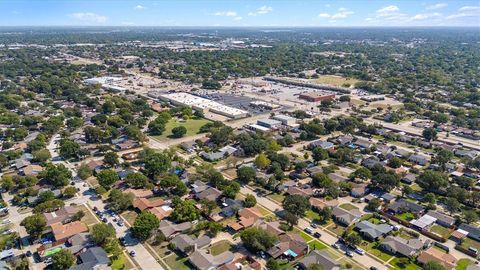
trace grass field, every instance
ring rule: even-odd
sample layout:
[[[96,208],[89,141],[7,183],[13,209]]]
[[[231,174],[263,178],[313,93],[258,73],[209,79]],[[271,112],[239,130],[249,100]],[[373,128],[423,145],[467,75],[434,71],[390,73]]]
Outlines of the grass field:
[[[137,213],[133,211],[126,211],[121,214],[121,215],[127,222],[130,226],[133,225],[134,222],[137,216]]]
[[[326,249],[327,247],[326,245],[317,240],[316,240],[309,242],[309,246],[311,250],[319,250]]]
[[[175,254],[172,255],[165,258],[166,265],[167,264],[171,269],[178,270],[188,270],[193,269],[193,265],[192,267],[188,260],[188,257],[181,258]]]
[[[231,249],[231,243],[227,240],[222,240],[214,244],[210,247],[210,253],[214,256],[221,254]]]
[[[463,258],[457,261],[457,265],[455,269],[458,270],[464,270],[470,265],[474,262],[470,260],[465,258]]]
[[[122,254],[120,256],[114,259],[112,257],[112,262],[111,266],[112,270],[128,270],[134,268],[134,267],[131,263],[125,256],[126,255]]]
[[[418,270],[419,270],[422,268],[416,264],[408,259],[406,258],[394,258],[390,263],[390,264],[395,267],[392,269]]]
[[[359,82],[359,80],[352,78],[347,78],[339,76],[331,75],[320,75],[319,78],[313,80],[315,83],[332,85],[337,86],[343,86],[344,84],[348,84],[353,85],[358,82]]]
[[[414,219],[415,217],[412,213],[408,212],[404,213],[401,214],[395,216],[403,221],[407,221],[408,222]]]
[[[279,203],[282,203],[285,198],[285,196],[281,194],[271,194],[267,196],[269,198]]]
[[[160,140],[165,140],[169,138],[172,134],[171,131],[174,127],[183,126],[187,129],[187,134],[186,132],[185,136],[191,136],[197,134],[202,126],[210,122],[212,122],[206,119],[190,119],[183,122],[178,121],[178,119],[174,118],[173,118],[169,120],[165,127],[165,130],[162,135],[157,136],[153,136],[153,138]]]
[[[464,238],[461,244],[461,246],[468,249],[469,247],[473,247],[477,249],[478,251],[480,248],[480,242],[474,240],[469,238]]]
[[[99,223],[99,221],[96,216],[93,215],[91,211],[89,211],[85,205],[81,205],[77,206],[77,211],[81,211],[85,214],[83,218],[80,220],[88,226],[92,226],[98,223]]]
[[[372,242],[362,241],[360,247],[366,251],[374,255],[383,261],[385,261],[385,262],[392,258],[392,255],[388,254],[389,253],[384,252],[376,247],[376,243],[374,242]]]
[[[442,226],[438,225],[433,225],[430,230],[430,231],[435,233],[447,239],[448,237],[449,239],[450,233],[451,230],[450,230]]]
[[[351,204],[347,203],[339,205],[339,207],[344,209],[348,211],[355,209],[359,209],[357,207]]]
[[[312,240],[314,240],[314,238],[308,234],[296,228],[293,230],[300,235],[306,242],[308,242]]]

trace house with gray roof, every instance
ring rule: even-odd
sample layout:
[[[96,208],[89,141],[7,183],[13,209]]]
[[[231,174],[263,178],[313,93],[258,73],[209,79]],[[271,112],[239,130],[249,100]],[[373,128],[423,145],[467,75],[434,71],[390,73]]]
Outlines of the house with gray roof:
[[[364,220],[358,223],[355,228],[356,229],[366,238],[371,239],[369,240],[374,240],[378,239],[378,238],[386,235],[392,231],[392,229],[391,225],[385,223],[379,224],[374,224],[369,221]]]
[[[320,140],[316,140],[309,143],[308,148],[312,150],[318,147],[319,147],[325,150],[330,150],[334,148],[334,144],[331,142]]]
[[[311,265],[316,264],[321,266],[323,270],[339,270],[340,268],[340,263],[338,262],[327,252],[326,251],[314,250],[308,255],[299,261],[299,265],[304,269],[308,269]]]
[[[384,250],[396,255],[396,254],[401,255],[408,257],[411,257],[415,255],[424,247],[424,243],[419,239],[411,239],[407,240],[401,237],[397,236],[387,236],[379,246],[381,248]]]
[[[427,158],[421,155],[412,155],[408,158],[408,162],[409,161],[416,164],[423,166],[425,166],[428,162]]]
[[[455,224],[456,220],[456,219],[452,217],[434,210],[429,210],[426,215],[436,218],[436,223],[444,227],[450,228]]]
[[[196,268],[194,269],[203,270],[211,270],[226,264],[234,260],[234,254],[229,251],[224,252],[218,255],[214,256],[201,249],[197,249],[189,256],[189,260],[191,264]]]
[[[332,215],[335,221],[346,226],[348,226],[353,223],[359,220],[361,216],[361,212],[357,209],[347,210],[338,206],[335,206],[332,211]]]
[[[201,248],[206,246],[210,244],[211,242],[211,238],[205,235],[198,238],[192,237],[188,235],[184,234],[179,234],[170,241],[176,246],[174,247],[184,253],[189,253],[189,252],[194,250],[195,246],[197,248]]]
[[[199,200],[204,199],[206,199],[212,201],[216,201],[222,194],[222,192],[216,188],[212,187],[208,187],[208,188],[201,192],[197,194],[196,195],[196,196]]]
[[[467,232],[467,237],[471,238],[475,240],[480,241],[480,228],[464,223],[463,223],[457,228],[459,229]]]
[[[164,219],[160,221],[159,229],[163,234],[166,238],[168,238],[174,236],[175,234],[184,232],[188,230],[193,226],[190,222],[187,222],[176,224]]]
[[[109,269],[110,260],[107,254],[103,248],[99,247],[93,247],[80,254],[81,264],[76,265],[70,268],[70,270],[81,270],[102,269]]]
[[[408,201],[404,199],[400,199],[395,202],[389,206],[387,210],[391,213],[395,214],[399,214],[407,212],[411,212],[415,214],[421,214],[425,211],[425,207],[412,202]]]

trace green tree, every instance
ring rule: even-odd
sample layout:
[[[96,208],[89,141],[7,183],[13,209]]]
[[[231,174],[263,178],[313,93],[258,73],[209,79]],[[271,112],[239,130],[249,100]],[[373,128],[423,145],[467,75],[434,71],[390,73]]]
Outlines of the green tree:
[[[104,156],[104,160],[103,158],[104,163],[110,167],[114,167],[118,165],[119,163],[118,157],[117,153],[113,152],[107,152]]]
[[[67,185],[72,176],[71,172],[62,164],[55,165],[51,163],[47,164],[44,170],[39,174],[41,178],[45,180],[47,183],[58,187]]]
[[[362,239],[360,235],[353,233],[351,233],[344,238],[345,242],[346,242],[353,245],[359,245],[361,243]]]
[[[145,157],[144,158],[144,166],[146,175],[151,178],[154,179],[162,173],[166,172],[171,166],[171,162],[170,158],[167,154],[163,153],[147,152]]]
[[[76,260],[75,256],[72,254],[70,250],[66,249],[62,249],[56,253],[52,256],[52,269],[55,270],[65,270],[69,269],[75,264]]]
[[[448,177],[440,172],[429,170],[425,171],[421,174],[421,175],[417,177],[416,183],[421,187],[429,191],[436,192],[447,187],[448,185]]]
[[[397,157],[395,157],[391,158],[388,162],[388,166],[390,166],[392,168],[400,168],[403,164],[403,160]]]
[[[172,131],[172,137],[175,138],[180,138],[184,136],[187,132],[187,131],[186,127],[182,126],[180,126],[172,128],[171,133]]]
[[[386,172],[388,173],[380,173],[373,176],[371,182],[374,187],[377,187],[386,191],[390,191],[391,190],[399,185],[400,181],[399,177],[395,174]]]
[[[271,258],[269,258],[266,264],[266,268],[269,270],[280,270],[281,268],[281,266],[278,260]]]
[[[67,187],[63,190],[63,196],[66,198],[70,198],[74,197],[77,192],[77,189],[75,187],[71,186]]]
[[[152,235],[154,231],[158,229],[160,223],[158,219],[155,215],[148,211],[142,211],[136,218],[134,222],[133,226],[131,229],[134,236],[142,242],[146,240]]]
[[[369,179],[372,177],[372,173],[369,169],[362,166],[354,171],[351,176],[353,178],[358,178],[364,180],[364,181]]]
[[[329,156],[328,151],[320,147],[317,147],[312,150],[312,157],[315,162],[318,163],[319,161],[328,159]]]
[[[108,239],[113,238],[117,237],[116,236],[115,230],[113,226],[103,223],[98,223],[94,225],[93,225],[91,229],[91,234],[90,232],[93,241],[96,245],[103,246],[107,243]]]
[[[27,232],[30,236],[31,237],[35,239],[41,236],[41,235],[46,228],[46,221],[43,215],[39,214],[34,214],[23,219],[20,225],[24,227]]]
[[[240,237],[244,245],[248,250],[252,252],[265,251],[272,247],[277,241],[277,237],[273,234],[269,232],[258,227],[251,227],[244,230],[240,233]]]
[[[71,140],[67,139],[62,139],[60,142],[60,147],[59,152],[62,157],[66,159],[77,158],[79,157],[80,151],[80,145],[77,143]]]
[[[262,170],[268,167],[271,163],[271,162],[268,158],[264,153],[260,153],[255,159],[254,163],[255,165],[258,169]]]
[[[257,202],[255,196],[251,194],[247,194],[244,200],[244,203],[245,207],[249,208],[255,206]]]
[[[437,138],[437,130],[433,128],[427,128],[423,130],[422,134],[424,138],[428,141],[436,140]]]
[[[92,171],[86,163],[83,163],[78,167],[77,171],[77,175],[83,180],[84,180],[93,175],[93,169]]]
[[[149,179],[146,176],[139,172],[131,172],[127,174],[125,178],[125,182],[129,184],[131,187],[138,188],[144,187],[149,183]]]
[[[131,207],[133,204],[134,195],[131,193],[125,193],[118,189],[112,189],[109,194],[109,206],[113,211],[120,212],[124,211]]]
[[[463,215],[465,222],[471,224],[477,222],[479,219],[479,217],[476,211],[472,210],[465,210],[461,212],[463,212]]]
[[[114,170],[110,169],[106,169],[100,171],[97,176],[98,183],[104,188],[107,189],[111,188],[113,184],[117,182],[119,179],[118,175]]]
[[[371,211],[377,211],[381,204],[381,200],[378,198],[374,198],[372,199],[368,202],[368,203],[366,208]]]
[[[237,169],[237,177],[240,182],[244,184],[247,184],[255,180],[256,176],[256,172],[252,167],[244,166]]]
[[[306,211],[310,208],[310,204],[308,198],[300,195],[287,195],[282,203],[283,208],[287,211],[291,213],[300,218],[300,217],[304,217]]]
[[[199,211],[196,207],[193,201],[174,200],[174,209],[170,216],[172,219],[178,222],[181,222],[197,220],[199,217]]]
[[[445,203],[446,207],[451,214],[452,214],[458,211],[459,210],[461,205],[460,204],[457,199],[452,197],[448,197],[445,201]]]

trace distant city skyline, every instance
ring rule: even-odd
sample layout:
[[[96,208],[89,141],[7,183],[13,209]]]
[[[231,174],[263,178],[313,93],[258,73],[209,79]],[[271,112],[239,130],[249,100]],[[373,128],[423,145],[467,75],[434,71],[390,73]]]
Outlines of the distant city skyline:
[[[145,1],[125,0],[121,1],[107,0],[0,0],[0,9],[3,13],[0,17],[0,26],[186,26],[202,26],[257,27],[261,26],[320,27],[416,26],[461,26],[480,27],[480,4],[479,0],[453,1],[387,1],[383,0],[361,1],[255,1],[251,0],[205,1],[200,0],[192,1],[183,0]]]

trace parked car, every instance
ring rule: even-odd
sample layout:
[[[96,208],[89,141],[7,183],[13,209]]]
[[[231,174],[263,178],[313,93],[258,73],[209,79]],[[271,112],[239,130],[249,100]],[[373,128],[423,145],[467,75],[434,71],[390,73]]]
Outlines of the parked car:
[[[317,228],[318,226],[316,225],[318,224],[312,223],[310,224],[312,228]]]
[[[314,235],[316,238],[320,238],[321,236],[322,235],[318,232],[315,232]]]
[[[308,227],[304,229],[305,232],[309,234],[312,234],[313,233],[313,229]]]
[[[359,254],[360,255],[365,255],[365,251],[359,248],[355,249],[355,252]]]
[[[347,255],[349,257],[353,257],[353,253],[351,252],[352,251],[347,249],[345,253],[345,255]]]
[[[341,247],[336,243],[335,242],[332,246],[336,249],[339,249]]]
[[[129,254],[131,255],[129,256],[135,257],[136,256],[136,252],[132,250],[132,252],[131,250]]]

